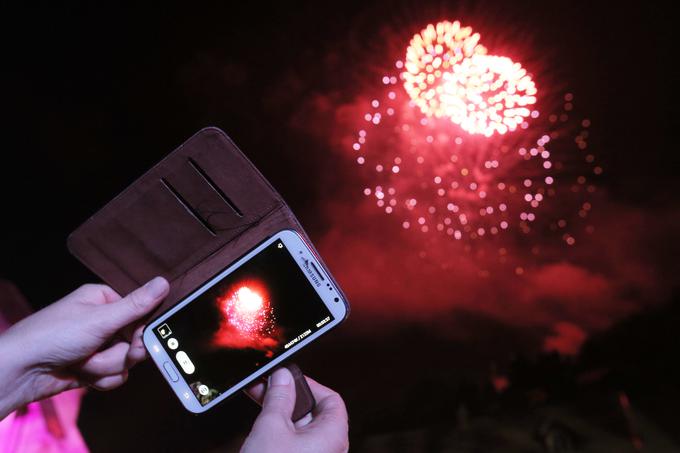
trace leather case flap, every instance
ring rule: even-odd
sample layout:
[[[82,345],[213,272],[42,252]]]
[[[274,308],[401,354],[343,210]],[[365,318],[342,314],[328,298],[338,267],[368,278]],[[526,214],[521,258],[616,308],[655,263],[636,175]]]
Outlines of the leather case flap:
[[[126,294],[158,274],[164,276],[171,284],[170,294],[157,313],[171,306],[267,237],[283,229],[294,229],[306,237],[295,217],[278,194],[229,138],[219,129],[206,127],[157,164],[71,234],[68,240],[69,250],[95,273],[121,294]]]

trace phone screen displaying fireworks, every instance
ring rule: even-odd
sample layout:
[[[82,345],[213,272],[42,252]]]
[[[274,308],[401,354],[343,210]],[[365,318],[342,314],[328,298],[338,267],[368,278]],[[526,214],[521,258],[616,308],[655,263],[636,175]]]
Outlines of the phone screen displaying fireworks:
[[[306,337],[318,330],[334,318],[282,241],[275,241],[168,318],[159,326],[154,329],[154,333],[186,380],[203,406]]]

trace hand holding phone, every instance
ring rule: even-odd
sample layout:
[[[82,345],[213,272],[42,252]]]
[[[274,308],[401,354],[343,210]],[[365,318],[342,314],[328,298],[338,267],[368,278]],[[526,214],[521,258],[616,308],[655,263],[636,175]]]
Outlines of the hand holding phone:
[[[48,397],[66,390],[87,386],[103,390],[113,389],[123,384],[127,379],[129,368],[146,357],[140,337],[143,318],[156,308],[168,293],[168,283],[163,278],[157,277],[123,298],[106,285],[85,285],[58,301],[16,323],[0,336],[0,355],[3,359],[3,365],[0,369],[0,378],[8,391],[4,395],[0,391],[0,420],[18,406]],[[128,325],[138,326],[138,332],[130,343],[122,339],[119,332]]]
[[[305,378],[317,402],[313,413],[296,423],[291,423],[291,415],[296,398],[295,385],[291,385],[291,374],[283,367],[272,374],[268,385],[261,383],[248,390],[251,397],[262,402],[263,408],[241,450],[246,453],[272,453],[310,451],[321,451],[329,453],[339,453],[346,452],[349,446],[348,433],[348,419],[345,405],[339,394],[309,378]]]

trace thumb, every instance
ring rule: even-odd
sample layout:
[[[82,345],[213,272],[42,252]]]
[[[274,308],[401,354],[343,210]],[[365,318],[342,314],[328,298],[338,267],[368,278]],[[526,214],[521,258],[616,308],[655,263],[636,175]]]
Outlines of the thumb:
[[[296,398],[295,387],[292,375],[288,369],[281,367],[276,370],[269,378],[269,383],[263,400],[261,416],[267,417],[272,416],[281,417],[286,421],[290,421],[293,413]]]
[[[155,277],[143,286],[135,290],[120,300],[104,305],[103,310],[105,314],[107,326],[116,331],[138,320],[152,311],[167,296],[169,289],[169,284],[163,277]]]

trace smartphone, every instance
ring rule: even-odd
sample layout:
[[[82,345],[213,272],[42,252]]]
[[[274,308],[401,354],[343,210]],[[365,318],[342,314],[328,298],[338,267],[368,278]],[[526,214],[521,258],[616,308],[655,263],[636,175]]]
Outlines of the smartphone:
[[[143,341],[151,357],[185,408],[194,413],[203,413],[248,385],[342,322],[348,314],[348,303],[328,271],[316,258],[314,253],[298,233],[291,230],[283,230],[261,243],[149,324],[144,330]]]

